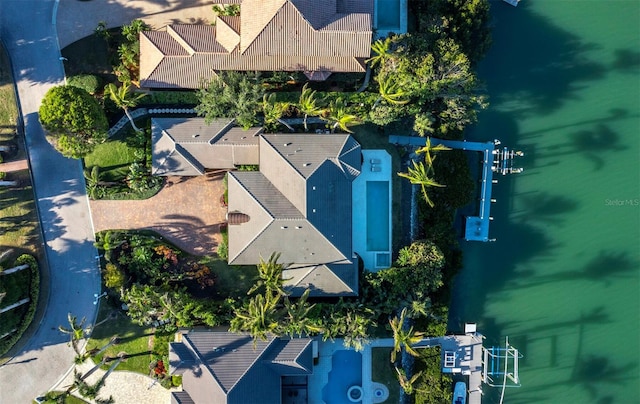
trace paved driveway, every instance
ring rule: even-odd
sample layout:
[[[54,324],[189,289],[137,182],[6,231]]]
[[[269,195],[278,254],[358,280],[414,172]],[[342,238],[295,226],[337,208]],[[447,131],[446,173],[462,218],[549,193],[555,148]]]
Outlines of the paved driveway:
[[[224,187],[221,179],[210,179],[203,176],[197,177],[169,177],[163,189],[156,195],[150,199],[138,201],[116,201],[106,200],[90,201],[94,227],[96,231],[112,229],[150,229],[156,231],[187,252],[198,255],[208,255],[215,251],[220,240],[219,225],[225,221],[226,208],[221,207],[220,200]]]
[[[61,48],[89,35],[92,35],[99,22],[104,21],[109,29],[130,23],[133,19],[142,19],[154,29],[158,29],[173,23],[202,23],[207,24],[213,21],[212,1],[208,0],[98,0],[90,1],[68,0],[60,0],[57,19],[58,29],[58,39]]]

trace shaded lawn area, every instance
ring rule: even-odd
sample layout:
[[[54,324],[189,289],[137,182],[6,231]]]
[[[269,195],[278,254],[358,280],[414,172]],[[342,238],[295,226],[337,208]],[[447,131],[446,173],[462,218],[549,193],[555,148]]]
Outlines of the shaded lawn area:
[[[202,263],[208,266],[216,276],[215,291],[215,299],[223,299],[228,297],[237,298],[246,297],[249,289],[254,285],[258,278],[257,266],[231,266],[225,261],[215,256],[209,256],[202,259]]]
[[[392,161],[392,188],[393,192],[392,197],[392,247],[394,254],[402,247],[401,243],[403,236],[403,217],[401,183],[402,180],[396,173],[401,171],[401,158],[397,147],[388,142],[389,133],[381,132],[376,125],[370,124],[364,124],[351,127],[354,132],[352,135],[361,145],[363,149],[384,149],[391,155]],[[407,211],[406,214],[411,214]]]
[[[372,381],[384,384],[389,390],[389,397],[384,403],[398,403],[400,395],[400,388],[396,373],[390,360],[391,348],[372,348],[371,352],[372,374]]]
[[[129,172],[129,165],[135,161],[135,155],[136,149],[128,145],[125,141],[120,138],[114,138],[104,143],[99,144],[95,147],[94,151],[84,158],[85,167],[89,170],[96,165],[100,167],[101,178],[105,181],[123,181]]]
[[[30,175],[27,169],[10,173],[9,179],[19,181],[19,187],[0,187],[0,249],[3,251],[9,248],[13,248],[15,252],[4,258],[12,260],[24,253],[29,253],[41,260],[40,252],[38,248],[41,244],[39,225]]]
[[[164,339],[157,341],[152,327],[144,327],[134,324],[126,315],[103,299],[101,303],[96,325],[86,348],[88,351],[94,348],[99,349],[108,343],[111,338],[116,335],[119,337],[119,342],[107,348],[105,352],[93,358],[95,363],[101,362],[103,356],[117,357],[119,353],[125,352],[129,357],[121,362],[116,370],[128,370],[143,374],[149,374],[149,364],[159,355],[168,350]],[[111,366],[109,362],[101,367],[106,370]]]
[[[64,61],[65,72],[68,77],[80,74],[93,74],[98,75],[103,78],[106,82],[116,82],[116,78],[112,71],[112,62],[110,59],[107,43],[104,39],[95,35],[90,35],[69,45],[61,50],[61,55],[69,60]],[[120,29],[116,28],[108,31],[115,35],[119,33]]]
[[[9,61],[4,49],[0,44],[0,141],[11,140],[16,132],[17,116],[18,113],[16,103],[13,81],[11,74]]]

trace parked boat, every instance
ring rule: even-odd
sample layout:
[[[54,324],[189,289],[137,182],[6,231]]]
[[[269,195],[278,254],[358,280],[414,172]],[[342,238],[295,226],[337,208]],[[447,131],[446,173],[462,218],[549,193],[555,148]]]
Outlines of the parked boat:
[[[455,385],[452,404],[466,404],[467,392],[466,383],[462,382],[457,382]]]

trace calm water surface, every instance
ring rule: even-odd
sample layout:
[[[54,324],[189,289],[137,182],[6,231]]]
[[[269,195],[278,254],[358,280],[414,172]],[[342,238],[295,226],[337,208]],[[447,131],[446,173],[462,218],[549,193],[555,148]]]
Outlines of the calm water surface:
[[[485,345],[499,344],[505,336],[526,355],[520,362],[521,388],[506,390],[505,403],[640,403],[640,75],[640,0],[522,0],[517,9],[499,1],[491,2],[494,21],[494,46],[478,70],[491,97],[491,107],[480,115],[480,122],[466,137],[476,140],[502,139],[503,144],[525,151],[524,174],[501,178],[493,193],[498,202],[493,206],[491,236],[498,239],[495,243],[464,243],[465,267],[456,282],[450,320],[452,329],[466,321],[476,321],[487,338]],[[499,402],[499,390],[493,389],[484,402]]]

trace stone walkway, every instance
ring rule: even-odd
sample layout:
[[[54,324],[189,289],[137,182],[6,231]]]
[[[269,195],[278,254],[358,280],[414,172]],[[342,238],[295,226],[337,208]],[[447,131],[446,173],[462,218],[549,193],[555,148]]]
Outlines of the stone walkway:
[[[220,241],[220,225],[225,221],[226,209],[220,205],[220,198],[224,191],[224,186],[221,178],[215,179],[201,176],[197,177],[168,177],[164,188],[156,195],[150,199],[137,201],[118,201],[106,200],[90,201],[93,223],[96,232],[111,229],[148,229],[156,231],[186,252],[197,255],[207,255],[215,252]]]
[[[120,404],[138,404],[147,403],[168,404],[171,400],[170,396],[171,392],[160,385],[155,379],[141,374],[128,371],[118,371],[116,370],[109,375],[99,393],[99,398],[107,398],[112,395],[114,402]],[[74,374],[72,370],[66,376],[58,385],[55,390],[62,391],[72,384],[74,379]],[[101,369],[97,369],[94,373],[89,376],[86,381],[90,384],[94,384],[107,372]],[[90,359],[81,364],[76,367],[78,372],[84,374],[93,368],[94,364]],[[76,390],[73,394],[79,397]]]

